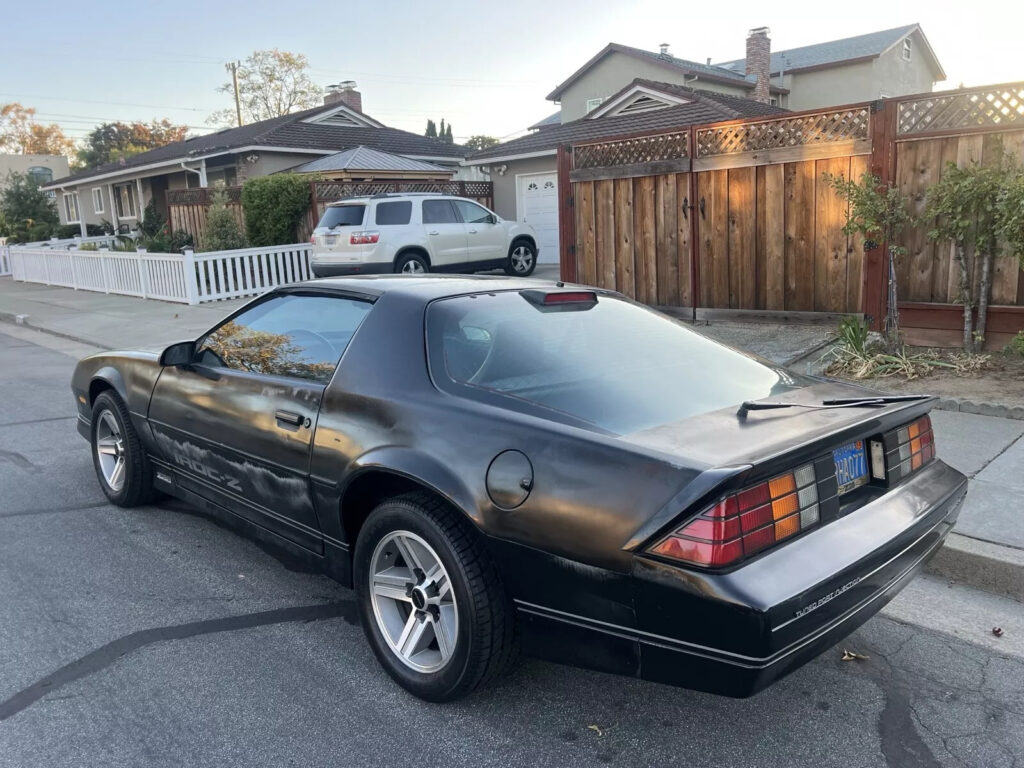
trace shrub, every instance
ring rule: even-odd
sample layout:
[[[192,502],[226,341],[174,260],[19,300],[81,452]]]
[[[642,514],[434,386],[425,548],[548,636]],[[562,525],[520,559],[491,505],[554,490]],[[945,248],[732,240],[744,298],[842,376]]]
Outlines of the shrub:
[[[206,227],[203,246],[205,251],[215,251],[239,249],[246,247],[245,239],[239,227],[234,213],[227,205],[227,195],[221,191],[213,194],[211,198],[211,204],[207,212]]]
[[[307,213],[310,203],[310,188],[308,179],[298,174],[284,173],[247,180],[242,188],[242,201],[248,242],[254,246],[269,246],[296,243],[298,226]]]
[[[156,234],[152,236],[140,236],[137,245],[144,248],[149,252],[160,253],[176,253],[187,247],[194,247],[194,237],[184,230],[177,230],[171,231],[169,224],[165,222]]]
[[[68,224],[66,225],[60,225],[55,228],[52,233],[52,237],[55,237],[59,239],[69,239],[81,235],[81,230],[79,224]]]
[[[1006,346],[1003,351],[1007,354],[1020,357],[1024,357],[1024,330],[1020,330]]]
[[[14,242],[28,242],[49,239],[53,231],[60,223],[54,203],[44,192],[40,191],[37,183],[27,175],[10,173],[3,184],[0,194],[0,209],[5,219],[10,238]]]
[[[140,237],[144,239],[151,238],[156,238],[161,235],[167,223],[165,218],[158,209],[155,202],[155,199],[151,199],[144,209],[143,219],[138,226]]]

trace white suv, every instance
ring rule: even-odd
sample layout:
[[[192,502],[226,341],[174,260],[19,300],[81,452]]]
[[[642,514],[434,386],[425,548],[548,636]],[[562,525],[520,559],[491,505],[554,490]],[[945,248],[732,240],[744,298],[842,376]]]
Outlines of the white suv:
[[[505,221],[489,210],[470,199],[436,194],[397,193],[346,199],[330,204],[313,233],[311,270],[317,277],[374,273],[471,272],[499,268],[514,276],[528,276],[534,271],[538,254],[536,233],[530,225]]]

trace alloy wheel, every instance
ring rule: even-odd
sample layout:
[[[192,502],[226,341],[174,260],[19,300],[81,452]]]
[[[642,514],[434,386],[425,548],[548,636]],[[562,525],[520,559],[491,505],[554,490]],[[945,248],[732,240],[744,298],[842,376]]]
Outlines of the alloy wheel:
[[[518,273],[525,273],[529,271],[532,265],[534,256],[532,250],[528,247],[524,245],[519,245],[511,252],[511,259],[513,270]]]
[[[415,259],[411,259],[402,266],[402,273],[409,274],[425,274],[426,271],[422,263]]]
[[[458,634],[458,617],[457,606],[449,575],[436,552],[422,537],[408,531],[392,531],[377,544],[370,562],[370,597],[378,626],[391,651],[407,666],[419,672],[427,673],[436,672],[445,666],[453,656]]]
[[[104,479],[107,484],[115,493],[120,491],[124,485],[126,468],[126,445],[120,426],[115,417],[109,410],[104,410],[100,415],[96,431],[96,441],[95,448]]]

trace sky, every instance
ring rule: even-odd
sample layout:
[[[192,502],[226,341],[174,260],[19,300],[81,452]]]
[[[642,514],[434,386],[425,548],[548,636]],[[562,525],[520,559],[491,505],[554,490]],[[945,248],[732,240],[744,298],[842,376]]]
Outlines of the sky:
[[[427,118],[451,122],[456,142],[478,133],[511,139],[558,108],[544,96],[610,41],[653,50],[666,41],[675,56],[700,61],[742,58],[748,28],[770,26],[773,51],[919,22],[948,75],[947,87],[1024,80],[1024,61],[1019,52],[1024,6],[1020,0],[959,2],[893,0],[753,2],[746,0],[701,4],[673,1],[541,0],[414,2],[309,2],[305,0],[177,0],[170,2],[103,0],[87,3],[58,0],[0,0],[0,103],[15,101],[37,109],[40,122],[57,122],[76,140],[104,121],[167,118],[198,133],[213,130],[206,120],[213,111],[231,106],[229,96],[216,90],[227,79],[224,64],[262,48],[277,48],[307,55],[313,79],[321,85],[355,79],[366,113],[391,126],[422,134]]]

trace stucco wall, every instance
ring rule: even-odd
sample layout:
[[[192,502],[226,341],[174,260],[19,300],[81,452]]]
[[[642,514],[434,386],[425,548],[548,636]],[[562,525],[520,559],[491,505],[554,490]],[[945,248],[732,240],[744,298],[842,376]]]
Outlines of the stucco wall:
[[[0,154],[0,188],[4,185],[9,173],[25,174],[32,167],[42,167],[49,168],[53,174],[53,179],[59,179],[69,174],[69,163],[68,158],[58,155],[20,154],[6,154]]]
[[[491,168],[490,178],[493,183],[494,199],[494,210],[501,217],[508,220],[516,220],[520,218],[517,208],[516,174],[551,172],[556,171],[556,155],[547,156],[495,164]],[[499,175],[496,169],[502,165],[507,165],[504,175]]]
[[[587,113],[586,100],[597,97],[606,98],[616,93],[636,78],[641,78],[677,84],[739,96],[747,96],[748,90],[741,88],[735,88],[722,84],[700,80],[691,83],[682,71],[675,72],[671,69],[653,62],[648,62],[614,52],[607,55],[564,91],[561,98],[561,119],[563,123],[583,117]]]

